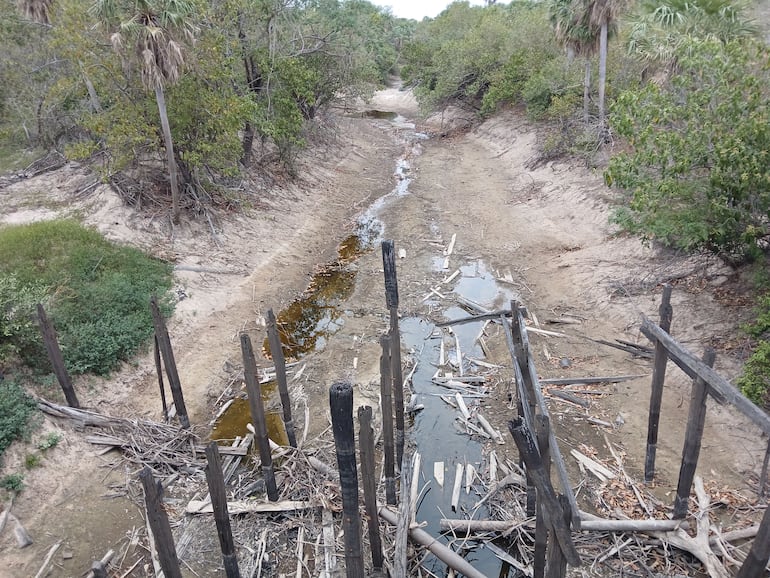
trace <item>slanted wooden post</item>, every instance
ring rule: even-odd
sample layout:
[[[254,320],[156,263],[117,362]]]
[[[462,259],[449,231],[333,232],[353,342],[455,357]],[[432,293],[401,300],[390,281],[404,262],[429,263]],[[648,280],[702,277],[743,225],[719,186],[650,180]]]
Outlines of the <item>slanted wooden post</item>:
[[[567,561],[562,551],[557,542],[553,540],[548,552],[547,567],[546,574],[547,578],[566,578]],[[559,495],[559,502],[563,511],[563,521],[569,530],[572,517],[571,514],[571,506],[569,498],[564,495]]]
[[[535,578],[544,578],[546,566],[546,556],[548,541],[547,537],[548,529],[543,514],[543,508],[542,501],[539,496],[536,503],[536,522],[534,546],[533,574]],[[538,415],[536,418],[536,434],[538,447],[544,467],[544,470],[549,480],[551,476],[550,469],[551,465],[550,458],[550,421],[548,416]],[[552,547],[558,548],[556,541],[552,539]]]
[[[386,503],[390,505],[396,505],[395,467],[392,398],[392,382],[390,368],[390,342],[387,335],[383,335],[379,338],[382,349],[382,354],[380,358],[381,388],[382,431],[383,441],[385,490],[386,494]]]
[[[290,447],[297,447],[296,437],[292,417],[291,399],[288,390],[288,385],[286,373],[286,365],[279,333],[275,316],[272,309],[268,309],[267,314],[267,329],[271,355],[275,366],[277,383],[283,410],[283,420]]]
[[[650,483],[654,480],[656,454],[660,414],[668,354],[664,345],[658,340],[655,345],[655,353],[651,388],[650,407],[648,421],[648,432],[645,463],[645,482]],[[671,327],[673,312],[670,302],[672,290],[672,286],[666,282],[663,287],[662,300],[659,309],[660,320],[659,327],[668,334]]]
[[[240,578],[240,575],[230,521],[227,503],[227,496],[221,462],[217,442],[211,441],[206,448],[207,465],[206,470],[206,477],[222,554],[225,573],[226,578]]]
[[[154,327],[156,336],[162,356],[172,395],[176,412],[179,418],[180,424],[183,428],[189,428],[190,424],[184,400],[180,381],[170,340],[165,322],[162,316],[155,296],[152,296],[150,301]]]
[[[766,508],[757,534],[753,542],[746,559],[737,575],[737,578],[752,578],[761,576],[765,576],[765,569],[770,558],[770,507]]]
[[[693,381],[689,411],[676,496],[674,501],[673,514],[673,519],[684,519],[687,515],[689,497],[698,461],[706,415],[708,390],[708,386],[702,378],[698,377]],[[715,350],[709,347],[704,351],[703,362],[709,367],[713,367],[716,355]]]
[[[390,335],[391,341],[390,354],[396,429],[395,434],[396,462],[400,467],[403,457],[405,430],[403,388],[403,378],[401,362],[401,348],[398,315],[398,307],[399,303],[394,244],[393,240],[384,240],[382,244],[382,253],[385,283],[386,303],[390,316]]]
[[[244,367],[244,375],[252,419],[255,431],[255,437],[259,451],[263,476],[265,480],[267,494],[270,501],[277,502],[279,497],[272,462],[272,458],[267,431],[260,385],[257,377],[257,370],[251,340],[247,334],[241,333],[241,345]]]
[[[166,511],[163,506],[162,499],[163,488],[160,482],[155,480],[150,467],[144,467],[139,474],[144,490],[146,509],[149,525],[152,531],[159,562],[166,578],[183,578],[173,539],[172,532]]]
[[[347,578],[364,578],[364,566],[361,535],[361,523],[359,511],[358,479],[357,474],[353,420],[353,387],[351,383],[339,382],[332,385],[329,392],[332,426],[336,450],[343,506],[343,518],[342,525],[344,537]]]
[[[37,310],[38,318],[44,343],[55,374],[60,385],[63,391],[68,405],[74,408],[81,408],[65,365],[56,334],[55,329],[47,316],[42,304],[37,304]]]
[[[563,510],[546,473],[540,453],[530,431],[520,418],[509,422],[509,430],[523,459],[534,484],[537,489],[538,497],[553,528],[554,535],[568,563],[573,566],[581,566],[580,557],[572,540],[569,525],[565,524]]]
[[[382,551],[376,493],[377,477],[376,473],[374,449],[374,438],[372,426],[372,408],[368,406],[363,406],[358,409],[359,429],[360,458],[363,490],[373,568],[375,572],[379,572],[383,569],[384,560]]]
[[[162,409],[164,422],[168,423],[168,408],[166,398],[163,376],[161,362],[159,344],[157,335],[154,335],[154,358],[157,376],[158,376],[159,387],[162,405]]]
[[[766,486],[767,484],[768,466],[770,462],[770,437],[768,437],[768,442],[767,447],[764,458],[760,476],[759,485],[759,489],[758,494],[760,498],[764,498]]]

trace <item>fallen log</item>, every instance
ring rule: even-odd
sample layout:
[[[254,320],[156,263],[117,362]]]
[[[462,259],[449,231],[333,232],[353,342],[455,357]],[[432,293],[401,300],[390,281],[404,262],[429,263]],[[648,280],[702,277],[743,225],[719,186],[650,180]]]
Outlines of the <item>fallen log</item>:
[[[596,377],[583,377],[561,378],[539,379],[539,383],[542,385],[584,385],[604,383],[616,383],[623,382],[639,378],[647,377],[646,373],[641,375],[628,375],[618,376]]]
[[[415,542],[425,547],[439,559],[449,567],[469,578],[486,578],[485,574],[477,570],[462,557],[437,540],[437,539],[418,527],[411,527],[409,530],[409,537]],[[379,516],[391,525],[396,526],[399,519],[397,514],[385,507],[379,508]]]
[[[678,520],[650,520],[602,519],[581,511],[581,531],[592,532],[640,532],[645,533],[655,531],[667,532],[681,528],[686,529],[690,527],[686,521]],[[507,533],[519,527],[534,528],[534,519],[497,521],[487,520],[474,520],[443,518],[439,523],[441,531],[470,534],[489,532]]]
[[[314,508],[320,505],[314,501],[305,501],[287,500],[267,503],[250,500],[227,502],[228,512],[232,515],[236,514],[251,513],[286,512]],[[204,500],[191,500],[185,508],[185,512],[189,514],[213,514],[213,507],[210,501]]]

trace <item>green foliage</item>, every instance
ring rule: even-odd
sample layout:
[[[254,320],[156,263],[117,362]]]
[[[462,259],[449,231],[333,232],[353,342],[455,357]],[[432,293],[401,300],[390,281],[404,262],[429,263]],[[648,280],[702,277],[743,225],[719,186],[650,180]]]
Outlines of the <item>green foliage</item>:
[[[148,304],[151,294],[164,294],[171,284],[171,269],[169,265],[148,257],[139,250],[115,245],[106,240],[96,231],[84,228],[74,221],[51,221],[0,229],[0,265],[15,276],[21,287],[49,287],[48,313],[56,328],[66,364],[73,373],[93,373],[104,375],[131,356],[152,333],[152,320]],[[40,360],[24,358],[34,366]]]
[[[31,358],[38,356],[40,350],[40,333],[36,315],[36,305],[45,301],[47,289],[44,285],[27,282],[22,284],[17,275],[4,271],[0,276],[0,368],[9,365],[19,356]]]
[[[755,403],[760,406],[766,407],[770,401],[770,342],[766,341],[761,341],[745,364],[743,375],[736,381],[743,394]]]
[[[4,489],[9,492],[13,492],[18,493],[23,489],[24,485],[23,481],[24,479],[24,475],[20,473],[13,473],[0,478],[0,488]]]
[[[770,166],[768,162],[770,132],[766,86],[768,82],[768,49],[760,44],[734,43],[725,44],[712,40],[693,40],[677,51],[678,73],[663,85],[649,84],[641,90],[625,92],[619,96],[612,111],[611,124],[618,134],[627,139],[633,150],[614,156],[605,175],[607,183],[625,191],[627,200],[616,213],[614,220],[630,231],[672,246],[688,250],[704,249],[746,259],[757,252],[756,241],[767,233],[767,215],[770,208]]]
[[[32,469],[40,466],[41,462],[42,462],[42,458],[39,454],[35,453],[25,454],[24,464],[26,469]]]
[[[29,432],[37,406],[35,400],[28,395],[17,381],[9,379],[0,380],[0,457],[12,442],[24,438]]]
[[[49,432],[38,442],[36,447],[40,450],[44,452],[48,450],[56,447],[61,440],[62,436],[55,432]]]

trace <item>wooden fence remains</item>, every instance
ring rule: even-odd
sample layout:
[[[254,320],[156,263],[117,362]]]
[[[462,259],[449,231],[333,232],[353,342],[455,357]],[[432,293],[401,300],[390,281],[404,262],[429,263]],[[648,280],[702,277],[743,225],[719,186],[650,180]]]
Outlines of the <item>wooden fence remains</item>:
[[[164,364],[170,387],[174,404],[174,408],[181,424],[185,428],[189,428],[190,424],[184,400],[176,363],[167,328],[157,302],[157,298],[152,296],[150,302],[155,334]],[[162,387],[162,378],[158,372],[159,380]],[[161,397],[165,401],[165,394]]]
[[[52,366],[57,379],[63,391],[66,400],[69,406],[78,409],[80,405],[72,384],[71,379],[67,371],[58,342],[57,336],[53,325],[48,318],[42,304],[37,304],[37,310],[38,318],[44,343]]]

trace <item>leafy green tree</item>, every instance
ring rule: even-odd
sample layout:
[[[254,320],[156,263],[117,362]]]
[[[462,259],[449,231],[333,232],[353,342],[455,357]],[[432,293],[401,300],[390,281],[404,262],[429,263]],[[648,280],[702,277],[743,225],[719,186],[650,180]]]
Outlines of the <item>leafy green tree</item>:
[[[694,39],[682,44],[675,53],[678,72],[662,84],[651,83],[639,91],[627,91],[618,98],[613,109],[612,125],[618,134],[627,140],[632,149],[613,158],[605,175],[607,182],[626,192],[627,203],[617,211],[615,219],[628,230],[672,246],[688,250],[703,249],[740,259],[757,252],[757,240],[767,235],[770,206],[770,114],[768,96],[770,61],[767,46],[757,43]]]

